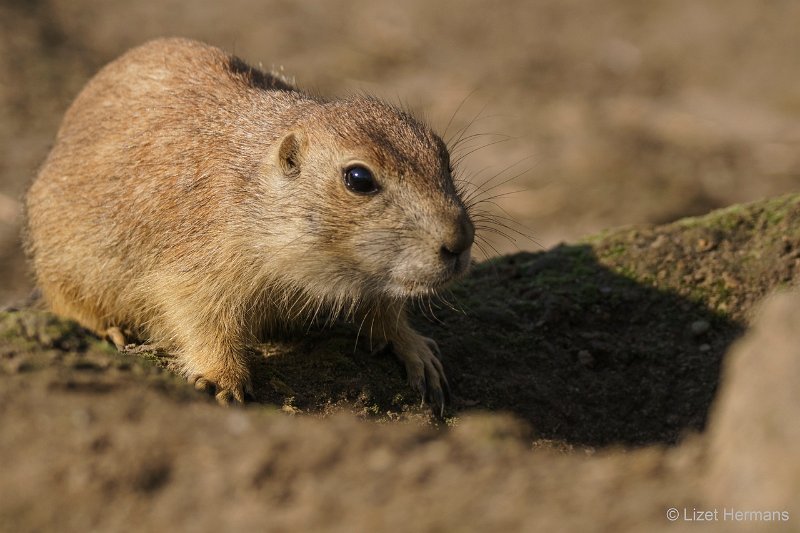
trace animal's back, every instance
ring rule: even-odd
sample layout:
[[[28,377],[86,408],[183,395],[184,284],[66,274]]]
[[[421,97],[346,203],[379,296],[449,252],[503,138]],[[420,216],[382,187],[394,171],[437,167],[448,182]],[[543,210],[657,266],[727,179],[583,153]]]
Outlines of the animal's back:
[[[240,204],[247,191],[242,177],[257,172],[258,159],[252,155],[267,149],[275,139],[275,131],[291,116],[267,111],[286,108],[304,98],[282,80],[259,72],[215,48],[193,41],[165,38],[134,49],[105,67],[90,81],[66,113],[54,147],[27,195],[27,239],[37,282],[52,309],[100,332],[110,325],[130,322],[145,323],[148,315],[158,312],[151,296],[161,284],[172,285],[183,272],[202,267],[206,279],[214,276],[214,265],[230,265],[222,255],[239,252],[218,245],[236,241],[238,223],[230,219],[228,206]]]

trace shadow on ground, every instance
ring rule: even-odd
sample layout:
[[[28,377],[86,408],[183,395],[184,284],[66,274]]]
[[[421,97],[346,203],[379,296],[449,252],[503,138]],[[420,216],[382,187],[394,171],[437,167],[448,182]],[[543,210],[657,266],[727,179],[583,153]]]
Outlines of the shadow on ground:
[[[687,430],[702,430],[718,383],[721,359],[731,342],[742,332],[744,326],[677,294],[642,285],[601,265],[589,245],[560,246],[546,252],[517,254],[478,267],[471,276],[454,288],[448,298],[455,309],[440,304],[435,311],[436,322],[417,314],[418,329],[438,340],[455,397],[447,413],[451,416],[472,409],[511,412],[530,423],[537,437],[584,445],[674,443]],[[288,404],[303,411],[324,412],[334,406],[350,405],[378,417],[413,411],[417,400],[404,382],[404,370],[388,352],[374,356],[364,347],[355,347],[355,329],[339,327],[331,331],[314,331],[301,339],[265,346],[266,357],[257,362],[254,376],[259,401]]]

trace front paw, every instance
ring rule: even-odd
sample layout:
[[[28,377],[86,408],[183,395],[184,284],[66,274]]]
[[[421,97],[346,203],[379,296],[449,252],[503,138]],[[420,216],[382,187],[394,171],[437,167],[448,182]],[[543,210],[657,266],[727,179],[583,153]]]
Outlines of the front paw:
[[[445,404],[450,398],[450,388],[440,360],[440,352],[438,346],[434,340],[429,338],[420,336],[412,346],[396,349],[396,354],[405,365],[409,384],[421,394],[422,398],[430,404],[434,413],[439,417],[443,417]]]
[[[201,374],[193,374],[188,377],[188,381],[199,391],[203,391],[214,395],[217,402],[221,405],[240,405],[244,404],[246,396],[252,396],[252,389],[249,380],[220,378],[214,379],[208,376]]]

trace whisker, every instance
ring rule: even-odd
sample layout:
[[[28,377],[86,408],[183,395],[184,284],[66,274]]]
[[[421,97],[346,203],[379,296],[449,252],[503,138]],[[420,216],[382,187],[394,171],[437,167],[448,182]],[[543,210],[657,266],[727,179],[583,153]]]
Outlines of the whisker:
[[[482,243],[476,240],[475,242],[474,240],[474,244],[484,256],[484,259],[488,260],[490,257],[482,245]]]
[[[459,165],[467,157],[479,151],[494,145],[501,144],[509,141],[513,139],[512,137],[505,138],[490,142],[477,147],[472,149],[465,153],[459,153],[455,159],[454,165]]]
[[[477,235],[476,234],[476,239],[480,239],[482,242],[482,244],[486,246],[492,250],[497,256],[501,255],[499,251],[484,237]]]
[[[479,200],[472,204],[468,204],[467,209],[483,203],[517,194],[531,191],[529,187],[517,190],[500,193]]]
[[[451,303],[445,296],[440,293],[436,293],[437,299],[444,305],[451,310],[462,315],[466,315],[466,313],[462,307],[456,307],[455,304]],[[454,298],[456,297],[453,295],[452,291],[448,291],[448,294]]]
[[[489,179],[485,181],[473,191],[469,194],[471,199],[478,194],[487,193],[518,178],[519,177],[528,173],[532,167],[529,167],[524,170],[505,179],[501,182],[495,184],[487,188],[490,183],[524,161],[531,158],[533,156],[529,156],[506,167]]]
[[[470,97],[477,92],[477,88],[471,91],[459,104],[451,116],[446,126],[442,135],[442,138],[447,138],[447,133],[455,117]]]
[[[445,143],[449,146],[457,144],[463,136],[481,115],[487,106],[489,104],[484,104],[482,108],[478,112],[465,126],[460,129],[456,131],[455,135],[457,136],[454,142],[451,142],[452,139],[447,139]]]

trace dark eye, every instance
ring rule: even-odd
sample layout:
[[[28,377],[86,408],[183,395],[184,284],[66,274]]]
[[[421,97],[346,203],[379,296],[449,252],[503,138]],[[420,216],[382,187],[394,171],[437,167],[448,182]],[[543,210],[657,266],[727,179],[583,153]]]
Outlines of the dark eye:
[[[371,171],[363,166],[357,165],[346,168],[344,172],[344,181],[347,188],[356,193],[363,194],[369,194],[377,192],[378,188]]]

